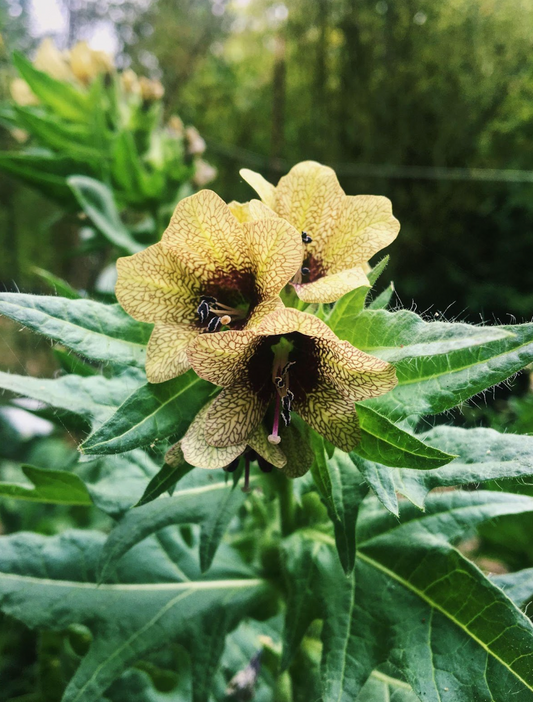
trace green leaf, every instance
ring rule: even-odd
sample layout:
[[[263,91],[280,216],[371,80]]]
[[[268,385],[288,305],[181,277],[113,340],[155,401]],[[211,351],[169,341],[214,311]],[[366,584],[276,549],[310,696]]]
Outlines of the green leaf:
[[[319,493],[323,499],[334,527],[335,540],[340,561],[346,574],[352,573],[355,561],[355,526],[360,504],[368,491],[367,486],[354,466],[348,455],[336,448],[331,458],[326,458],[323,449],[316,445],[316,462],[313,468],[313,474]]]
[[[54,290],[55,294],[70,299],[79,299],[82,297],[78,291],[71,286],[68,282],[48,271],[44,269],[34,266],[30,270]]]
[[[289,665],[310,623],[317,618],[323,619],[322,640],[323,648],[321,666],[321,674],[326,694],[322,699],[326,702],[336,700],[333,689],[337,679],[342,684],[346,663],[345,657],[351,625],[349,614],[352,604],[354,585],[353,577],[347,578],[344,574],[326,535],[318,534],[296,533],[283,542],[282,551],[284,572],[288,593],[283,642],[282,669]]]
[[[505,593],[517,606],[521,608],[528,604],[533,598],[533,568],[528,568],[517,572],[500,575],[495,575],[491,576],[491,580],[505,592]]]
[[[351,292],[343,296],[336,304],[331,314],[328,319],[328,324],[335,333],[341,337],[347,321],[356,317],[364,308],[366,299],[368,295],[370,288],[366,286],[362,286]],[[378,262],[378,263],[368,274],[367,276],[371,286],[375,284],[388,264],[390,257],[387,255]]]
[[[112,682],[144,656],[173,642],[183,645],[192,657],[193,702],[207,702],[214,674],[223,651],[225,637],[252,608],[260,607],[269,591],[265,581],[252,577],[233,551],[228,567],[222,563],[212,570],[213,579],[197,579],[190,567],[188,574],[173,563],[177,549],[184,551],[176,541],[166,547],[153,540],[141,544],[122,560],[113,583],[97,585],[96,570],[104,536],[94,532],[69,531],[53,538],[32,534],[19,534],[3,538],[0,553],[0,610],[34,628],[59,630],[78,623],[90,628],[93,640],[65,691],[62,702],[99,702]]]
[[[457,451],[458,457],[446,466],[427,472],[408,469],[397,470],[380,464],[363,460],[352,453],[352,459],[369,484],[386,507],[397,515],[398,509],[396,493],[401,493],[420,508],[424,508],[425,499],[430,490],[439,487],[446,487],[513,478],[524,478],[533,475],[533,437],[521,435],[501,434],[494,430],[485,428],[469,429],[447,426],[438,426],[421,436],[440,449]]]
[[[92,360],[105,361],[144,368],[146,353],[146,347],[151,331],[151,325],[137,322],[124,312],[118,304],[108,305],[84,299],[76,300],[51,296],[41,296],[19,293],[0,293],[0,313],[24,325],[37,332],[57,341],[83,356]]]
[[[83,480],[94,503],[98,508],[111,516],[118,518],[127,510],[137,503],[147,488],[147,484],[158,473],[159,465],[140,448],[120,455],[102,457],[96,460],[80,462],[75,469],[77,475]]]
[[[354,702],[419,702],[419,698],[414,693],[409,685],[401,680],[375,670],[362,689]]]
[[[79,204],[85,213],[100,232],[114,245],[130,254],[135,253],[145,248],[135,240],[121,220],[119,212],[115,203],[112,191],[104,184],[92,178],[84,176],[71,176],[67,180]]]
[[[91,419],[97,423],[101,423],[111,416],[116,409],[132,391],[140,385],[140,380],[128,375],[109,379],[102,376],[83,377],[75,375],[68,375],[55,379],[42,379],[0,372],[0,388],[11,391],[16,394],[38,400],[55,408],[71,412]]]
[[[379,309],[383,309],[387,308],[390,302],[395,291],[394,284],[391,282],[387,288],[379,294],[376,298],[372,300],[368,306],[368,308],[374,310]]]
[[[13,55],[13,62],[23,79],[27,82],[31,89],[40,100],[54,110],[60,117],[77,122],[89,122],[92,118],[92,104],[88,94],[77,89],[69,83],[57,80],[48,74],[38,70],[22,53],[16,52]]]
[[[76,505],[93,505],[91,498],[83,481],[76,475],[67,471],[50,470],[24,465],[22,468],[23,474],[32,482],[33,488],[23,484],[0,483],[0,496],[29,501],[57,504]]]
[[[172,489],[175,484],[189,472],[194,468],[184,461],[178,465],[170,465],[165,463],[161,469],[151,480],[138,503],[134,507],[139,507],[149,503],[164,493]]]
[[[449,543],[484,521],[505,514],[517,514],[533,511],[533,500],[527,497],[493,492],[449,492],[431,496],[423,516],[414,505],[404,504],[400,525],[396,518],[379,509],[375,499],[366,500],[360,512],[357,528],[358,547],[350,640],[346,652],[347,660],[357,661],[346,678],[340,695],[328,698],[347,702],[357,695],[370,673],[387,660],[399,670],[420,698],[432,702],[440,702],[447,693],[454,702],[469,702],[476,697],[481,700],[504,699],[530,700],[533,692],[533,625],[494,584]]]
[[[89,169],[86,165],[69,157],[60,156],[44,150],[29,150],[22,152],[0,152],[0,169],[18,177],[24,182],[35,187],[44,194],[58,201],[64,206],[73,209],[77,204],[66,181],[66,177],[73,172],[82,172]]]
[[[496,327],[475,327],[465,324],[427,323],[409,312],[391,313],[381,310],[364,312],[355,320],[350,339],[358,348],[395,363],[399,385],[381,397],[364,402],[392,419],[400,419],[413,415],[436,414],[451,408],[490,387],[503,381],[533,361],[533,324]]]
[[[208,571],[225,530],[230,521],[246,499],[246,495],[222,474],[217,478],[196,468],[195,474],[183,483],[183,487],[171,497],[165,497],[136,508],[128,512],[116,527],[111,531],[102,553],[101,579],[105,580],[116,563],[125,553],[148,536],[172,524],[201,524],[200,553],[200,564],[202,572]]]
[[[119,453],[150,444],[172,435],[182,435],[194,417],[205,403],[213,390],[213,385],[201,380],[192,370],[177,378],[160,384],[147,384],[137,389],[123,403],[109,420],[95,432],[81,445],[80,450],[87,454],[102,454]]]
[[[354,452],[364,458],[394,467],[403,467],[422,470],[434,469],[449,463],[456,456],[430,446],[419,438],[405,431],[371,408],[363,405],[358,405],[357,409],[361,431],[361,440]]]
[[[87,160],[98,168],[108,157],[108,153],[101,149],[96,148],[90,141],[95,141],[87,128],[79,124],[69,124],[56,117],[35,110],[35,108],[17,107],[16,109],[19,125],[35,137],[45,146],[57,151],[67,153],[72,157],[83,161]]]

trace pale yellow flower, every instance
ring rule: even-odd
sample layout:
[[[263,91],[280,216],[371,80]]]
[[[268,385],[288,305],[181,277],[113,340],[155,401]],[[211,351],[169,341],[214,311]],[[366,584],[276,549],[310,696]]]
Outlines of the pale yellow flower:
[[[34,106],[39,104],[39,100],[30,88],[27,82],[20,78],[15,78],[11,83],[10,88],[11,96],[16,103],[21,106]]]
[[[279,216],[287,220],[301,232],[303,244],[301,269],[292,282],[297,294],[303,301],[311,303],[329,303],[338,300],[341,296],[355,288],[369,284],[365,271],[368,261],[379,251],[395,239],[401,225],[393,215],[391,204],[386,197],[369,195],[347,196],[342,189],[333,170],[314,161],[307,161],[298,164],[274,186],[257,173],[244,168],[239,173],[256,191],[263,202]]]
[[[34,66],[39,70],[60,81],[71,81],[75,78],[70,66],[68,60],[67,55],[56,47],[54,41],[50,38],[45,38],[40,44],[33,62]]]
[[[73,73],[77,80],[86,85],[99,75],[105,73],[111,73],[114,69],[112,57],[105,52],[91,49],[89,45],[84,41],[80,41],[73,46],[70,51],[70,66]]]
[[[273,406],[273,426],[269,441],[283,444],[280,428],[281,420],[286,427],[290,424],[293,411],[321,435],[343,451],[351,451],[358,443],[360,434],[355,402],[379,396],[392,389],[397,384],[395,368],[386,362],[360,351],[347,342],[339,340],[326,324],[315,316],[289,308],[281,308],[263,318],[252,330],[230,331],[220,335],[200,335],[190,345],[187,353],[192,366],[199,376],[224,388],[206,412],[203,429],[207,442],[212,446],[226,448],[247,442],[249,437],[261,423],[269,407]]]
[[[276,217],[242,224],[236,219],[222,199],[212,191],[204,190],[178,203],[162,241],[134,255],[117,260],[118,277],[116,292],[119,302],[130,315],[140,321],[155,323],[147,353],[146,371],[149,382],[161,382],[185,372],[190,366],[185,349],[202,332],[249,328],[259,322],[262,317],[282,305],[279,293],[299,268],[301,255],[301,242],[299,233],[286,221]]]

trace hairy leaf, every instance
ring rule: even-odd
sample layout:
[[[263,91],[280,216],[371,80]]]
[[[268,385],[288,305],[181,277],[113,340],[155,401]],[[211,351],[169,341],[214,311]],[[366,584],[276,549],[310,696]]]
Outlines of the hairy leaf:
[[[19,293],[0,293],[0,313],[20,323],[41,334],[61,343],[76,352],[90,359],[144,367],[146,355],[146,347],[151,331],[151,325],[137,322],[127,315],[118,304],[108,305],[84,299],[74,300],[61,297],[32,295]]]
[[[101,578],[105,580],[115,563],[131,548],[151,534],[171,524],[188,524],[193,523],[201,525],[200,553],[200,564],[203,573],[209,568],[221,539],[229,522],[246,499],[246,495],[222,474],[217,477],[197,469],[194,475],[180,483],[183,487],[172,496],[159,499],[129,511],[110,534],[103,550]]]
[[[171,435],[182,435],[196,414],[204,404],[213,390],[213,385],[199,379],[192,370],[177,378],[160,384],[147,384],[134,391],[123,403],[106,423],[89,436],[79,449],[85,454],[102,454],[119,453],[150,444]]]
[[[450,462],[455,456],[428,445],[419,438],[407,432],[374,410],[364,405],[358,405],[358,414],[361,431],[361,440],[354,452],[366,459],[376,461],[390,466],[426,470],[440,467]]]
[[[268,590],[264,581],[251,577],[234,554],[231,569],[217,568],[211,580],[193,580],[168,560],[173,551],[166,551],[149,541],[132,550],[130,557],[122,561],[114,583],[96,585],[96,567],[104,536],[93,532],[70,531],[56,537],[44,537],[33,534],[19,534],[3,538],[0,553],[0,610],[33,628],[61,630],[73,624],[84,624],[90,629],[93,639],[89,651],[83,658],[64,694],[63,702],[98,702],[115,679],[149,652],[179,641],[191,654],[193,677],[193,702],[207,702],[213,676],[223,651],[225,636],[253,606],[258,606]]]

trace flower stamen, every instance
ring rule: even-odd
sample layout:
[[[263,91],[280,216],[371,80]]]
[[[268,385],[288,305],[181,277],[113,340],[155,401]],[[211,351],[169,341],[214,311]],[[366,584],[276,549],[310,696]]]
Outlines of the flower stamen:
[[[306,231],[302,231],[301,235],[302,239],[302,242],[305,244],[309,244],[313,241],[312,239]]]

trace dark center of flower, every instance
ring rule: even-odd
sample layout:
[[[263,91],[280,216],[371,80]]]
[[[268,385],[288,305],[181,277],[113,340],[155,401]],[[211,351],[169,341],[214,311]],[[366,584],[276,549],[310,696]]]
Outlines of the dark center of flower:
[[[198,326],[205,332],[215,332],[227,328],[240,329],[244,327],[248,318],[260,299],[255,286],[255,280],[252,274],[236,271],[230,274],[225,274],[209,282],[204,292],[200,297],[198,306],[196,310],[198,321]]]
[[[303,265],[294,276],[291,282],[294,284],[303,284],[313,282],[324,275],[323,267],[321,263],[317,258],[306,251],[304,245],[304,252]],[[301,234],[303,244],[306,245],[312,243],[313,239],[306,231],[302,231]]]

